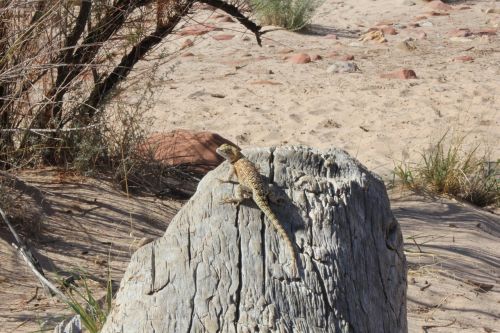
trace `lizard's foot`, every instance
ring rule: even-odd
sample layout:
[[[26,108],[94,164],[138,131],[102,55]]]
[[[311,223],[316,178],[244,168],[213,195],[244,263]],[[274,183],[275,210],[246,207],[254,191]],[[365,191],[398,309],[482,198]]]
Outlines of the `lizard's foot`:
[[[237,208],[241,203],[243,201],[237,198],[229,197],[224,197],[220,202],[220,204],[236,204]]]

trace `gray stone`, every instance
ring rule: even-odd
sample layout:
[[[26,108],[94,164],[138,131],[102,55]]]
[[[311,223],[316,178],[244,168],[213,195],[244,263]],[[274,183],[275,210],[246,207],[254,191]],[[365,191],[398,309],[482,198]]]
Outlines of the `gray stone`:
[[[298,248],[300,278],[291,279],[289,273],[291,260],[285,244],[253,202],[249,200],[238,207],[220,203],[223,198],[234,195],[235,184],[218,181],[227,176],[229,166],[226,161],[202,179],[195,194],[176,215],[163,237],[139,249],[133,256],[121,283],[114,307],[101,333],[139,332],[407,332],[406,305],[406,263],[400,226],[392,214],[383,182],[339,148],[321,151],[304,147],[279,147],[243,151],[272,185],[273,209]]]
[[[339,62],[335,62],[327,68],[326,72],[330,74],[337,73],[352,73],[360,71],[360,70],[356,63],[348,61],[337,61]]]

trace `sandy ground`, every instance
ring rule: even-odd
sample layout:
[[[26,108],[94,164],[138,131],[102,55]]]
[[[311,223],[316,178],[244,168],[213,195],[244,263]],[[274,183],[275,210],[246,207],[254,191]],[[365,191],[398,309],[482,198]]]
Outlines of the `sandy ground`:
[[[417,152],[449,130],[458,136],[467,134],[468,138],[490,148],[497,159],[500,155],[500,65],[500,38],[496,36],[473,36],[465,38],[451,38],[448,34],[452,29],[469,28],[472,32],[492,27],[500,21],[500,14],[486,14],[485,9],[500,7],[496,1],[460,1],[447,16],[431,16],[432,9],[423,0],[415,0],[416,6],[407,6],[403,0],[385,0],[335,1],[327,0],[319,9],[310,29],[302,34],[281,30],[265,33],[262,48],[257,45],[253,36],[238,23],[221,23],[216,12],[205,10],[197,13],[186,26],[199,22],[223,28],[198,37],[177,35],[156,53],[168,52],[193,53],[193,57],[178,57],[157,69],[158,77],[154,98],[158,100],[151,114],[157,118],[153,130],[161,131],[182,128],[214,131],[244,147],[289,144],[304,144],[316,147],[336,146],[345,149],[372,170],[389,178],[395,160],[417,157]],[[386,35],[387,43],[359,42],[357,36],[379,23],[395,23],[398,35]],[[328,74],[326,69],[339,59],[330,58],[333,52],[341,56],[352,55],[361,72]],[[413,80],[382,79],[379,75],[401,68],[414,69],[418,78]],[[288,62],[283,58],[297,53],[323,56],[322,60],[299,65]],[[232,34],[233,40],[215,41],[214,36]],[[456,57],[466,55],[474,58],[471,62],[452,61]],[[195,46],[179,51],[186,39],[191,39]],[[401,43],[411,37],[410,49]],[[422,27],[412,28],[410,24],[418,21]],[[133,97],[135,88],[124,92]],[[337,40],[328,38],[329,33],[337,35]],[[423,31],[426,39],[416,39]]]
[[[179,128],[214,131],[244,147],[286,144],[305,144],[317,147],[339,146],[388,180],[395,161],[414,157],[448,130],[491,148],[493,161],[500,157],[500,39],[497,35],[453,38],[447,33],[456,28],[468,28],[473,32],[486,28],[494,28],[500,19],[500,14],[487,14],[484,10],[500,6],[498,1],[458,1],[447,16],[432,16],[426,2],[419,0],[412,6],[401,0],[328,1],[319,9],[309,32],[295,33],[279,30],[266,34],[261,48],[257,46],[254,38],[237,23],[221,22],[212,11],[199,11],[192,20],[213,24],[224,29],[195,37],[177,35],[157,50],[156,56],[163,52],[193,53],[192,57],[177,57],[154,71],[162,79],[154,82],[154,98],[157,102],[150,113],[156,120],[152,129],[159,132]],[[452,200],[424,197],[391,190],[391,201],[394,212],[402,226],[409,265],[408,314],[410,332],[499,332],[500,217]],[[20,175],[24,179],[44,190],[55,213],[44,219],[44,236],[34,243],[50,276],[55,279],[77,269],[83,269],[91,276],[92,288],[102,290],[109,256],[114,282],[118,282],[137,243],[144,237],[156,237],[162,234],[181,203],[140,197],[129,198],[108,182],[66,176],[51,170]],[[62,305],[46,298],[40,289],[35,297],[37,283],[12,250],[8,233],[0,229],[0,332],[33,332],[52,325],[67,312]],[[397,24],[398,35],[386,35],[387,43],[359,42],[358,36],[381,21]],[[326,69],[344,55],[353,55],[360,72],[329,74]],[[401,68],[412,68],[419,78],[412,80],[383,79],[379,75]],[[297,53],[320,55],[324,58],[307,64],[293,64],[283,58]],[[139,98],[133,86],[122,91],[131,98]],[[232,40],[218,41],[212,37],[224,34],[235,35]],[[178,51],[187,38],[194,40],[194,46]],[[457,56],[472,56],[471,62],[453,61]],[[137,79],[150,69],[139,67],[134,74]],[[410,28],[411,22],[420,22],[421,28]],[[338,39],[327,38],[328,34],[336,34]],[[423,31],[426,39],[418,39]]]

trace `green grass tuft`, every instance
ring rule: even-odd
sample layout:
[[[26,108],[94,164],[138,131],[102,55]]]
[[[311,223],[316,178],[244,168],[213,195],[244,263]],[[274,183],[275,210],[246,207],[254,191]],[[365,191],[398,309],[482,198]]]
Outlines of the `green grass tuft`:
[[[106,294],[103,301],[100,301],[95,298],[94,294],[88,285],[87,278],[82,277],[83,285],[81,288],[71,285],[70,285],[65,295],[69,298],[68,305],[75,314],[79,315],[84,326],[90,333],[98,333],[103,326],[111,309],[113,296],[112,291],[112,282],[110,273],[108,270],[108,277],[106,287]]]
[[[289,30],[298,30],[304,27],[309,23],[318,7],[322,4],[324,0],[251,0],[250,3],[253,10],[262,24],[269,25],[273,25],[283,27]]]
[[[471,149],[465,149],[463,144],[464,138],[446,144],[445,140],[447,135],[446,133],[438,142],[427,150],[421,153],[421,159],[420,163],[413,165],[406,163],[401,163],[395,166],[394,175],[402,185],[413,190],[417,190],[439,194],[446,194],[482,207],[490,205],[500,205],[500,181],[498,171],[500,161],[490,162],[487,155],[482,156],[478,153],[479,145]]]

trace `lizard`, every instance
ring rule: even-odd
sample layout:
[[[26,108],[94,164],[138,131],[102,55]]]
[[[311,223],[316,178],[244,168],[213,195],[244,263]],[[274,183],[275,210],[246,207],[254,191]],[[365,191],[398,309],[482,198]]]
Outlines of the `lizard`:
[[[230,182],[232,177],[236,175],[239,183],[236,189],[236,194],[234,198],[227,198],[223,199],[222,203],[236,203],[238,206],[243,200],[251,198],[269,220],[281,238],[285,241],[288,248],[292,255],[292,274],[295,278],[298,272],[297,259],[297,254],[295,247],[287,233],[277,217],[271,209],[269,202],[269,188],[258,171],[256,166],[243,155],[240,149],[229,144],[223,144],[216,149],[216,152],[230,163],[230,171],[227,178],[221,182]]]

